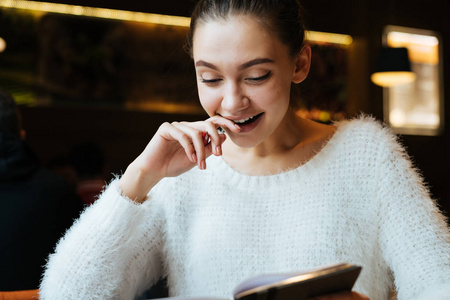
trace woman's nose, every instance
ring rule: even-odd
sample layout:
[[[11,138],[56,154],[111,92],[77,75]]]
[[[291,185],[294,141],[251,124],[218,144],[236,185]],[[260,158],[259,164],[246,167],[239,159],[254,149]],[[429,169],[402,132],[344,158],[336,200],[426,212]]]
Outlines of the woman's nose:
[[[250,102],[249,98],[244,94],[241,87],[236,83],[230,83],[225,87],[222,102],[222,108],[229,112],[234,112],[241,111],[245,109],[249,106]]]

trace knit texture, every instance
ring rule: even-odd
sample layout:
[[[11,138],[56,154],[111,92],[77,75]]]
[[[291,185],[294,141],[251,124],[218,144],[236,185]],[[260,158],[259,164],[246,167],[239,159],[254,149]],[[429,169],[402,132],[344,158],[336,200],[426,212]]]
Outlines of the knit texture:
[[[356,291],[366,294],[373,300],[386,299],[395,282],[399,300],[426,299],[450,299],[450,234],[445,221],[404,151],[390,131],[371,119],[363,118],[339,123],[337,131],[320,152],[305,164],[279,174],[264,176],[248,176],[236,172],[220,157],[208,157],[206,170],[195,169],[175,178],[166,178],[153,188],[146,203],[138,205],[120,195],[116,181],[112,182],[97,202],[88,208],[60,242],[48,262],[41,286],[41,299],[132,299],[147,289],[162,276],[167,276],[171,295],[230,297],[234,288],[244,279],[265,273],[298,271],[341,262],[346,262],[363,265],[363,269],[355,287]]]

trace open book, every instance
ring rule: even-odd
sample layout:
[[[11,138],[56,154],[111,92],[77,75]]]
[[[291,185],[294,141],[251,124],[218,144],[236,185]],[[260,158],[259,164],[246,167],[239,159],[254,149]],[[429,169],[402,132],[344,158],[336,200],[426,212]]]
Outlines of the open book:
[[[250,278],[244,281],[235,288],[232,299],[237,300],[304,300],[322,295],[346,291],[351,291],[355,282],[358,277],[361,270],[360,266],[343,263],[312,270],[307,272],[295,273],[268,274]],[[193,297],[172,297],[171,300],[225,300],[225,299],[201,297],[197,298]]]

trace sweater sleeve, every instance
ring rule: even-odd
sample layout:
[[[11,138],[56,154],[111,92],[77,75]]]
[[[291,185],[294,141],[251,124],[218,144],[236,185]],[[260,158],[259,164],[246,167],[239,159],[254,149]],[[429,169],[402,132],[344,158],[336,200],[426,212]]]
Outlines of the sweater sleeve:
[[[436,204],[430,197],[421,177],[413,167],[404,150],[393,135],[385,130],[381,139],[387,142],[380,150],[379,184],[377,194],[379,206],[380,234],[380,242],[384,258],[393,272],[397,295],[399,300],[414,300],[430,299],[439,300],[450,299],[450,235],[447,223]]]
[[[87,208],[59,242],[54,253],[49,257],[40,287],[40,299],[44,300],[75,299],[132,299],[144,291],[160,278],[161,260],[160,258],[162,222],[157,209],[147,202],[139,205],[122,196],[118,188],[118,181],[114,180],[93,205]]]

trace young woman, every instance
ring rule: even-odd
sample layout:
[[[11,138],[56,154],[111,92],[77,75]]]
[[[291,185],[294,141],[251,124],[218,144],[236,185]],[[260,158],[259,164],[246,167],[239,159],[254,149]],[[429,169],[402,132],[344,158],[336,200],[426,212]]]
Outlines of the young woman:
[[[121,178],[114,180],[95,203],[86,210],[57,246],[55,254],[50,257],[41,287],[41,299],[132,299],[150,287],[161,277],[167,277],[171,295],[227,297],[239,282],[254,275],[302,270],[340,262],[360,264],[364,267],[353,293],[329,296],[325,299],[386,299],[395,282],[398,299],[450,299],[450,235],[445,222],[402,149],[388,130],[367,117],[327,126],[297,117],[290,103],[290,84],[302,82],[308,74],[312,52],[304,40],[304,27],[297,0],[200,0],[192,16],[191,29],[192,54],[196,70],[200,102],[211,118],[199,122],[162,124],[141,155],[131,163]],[[226,133],[218,133],[219,126]]]

